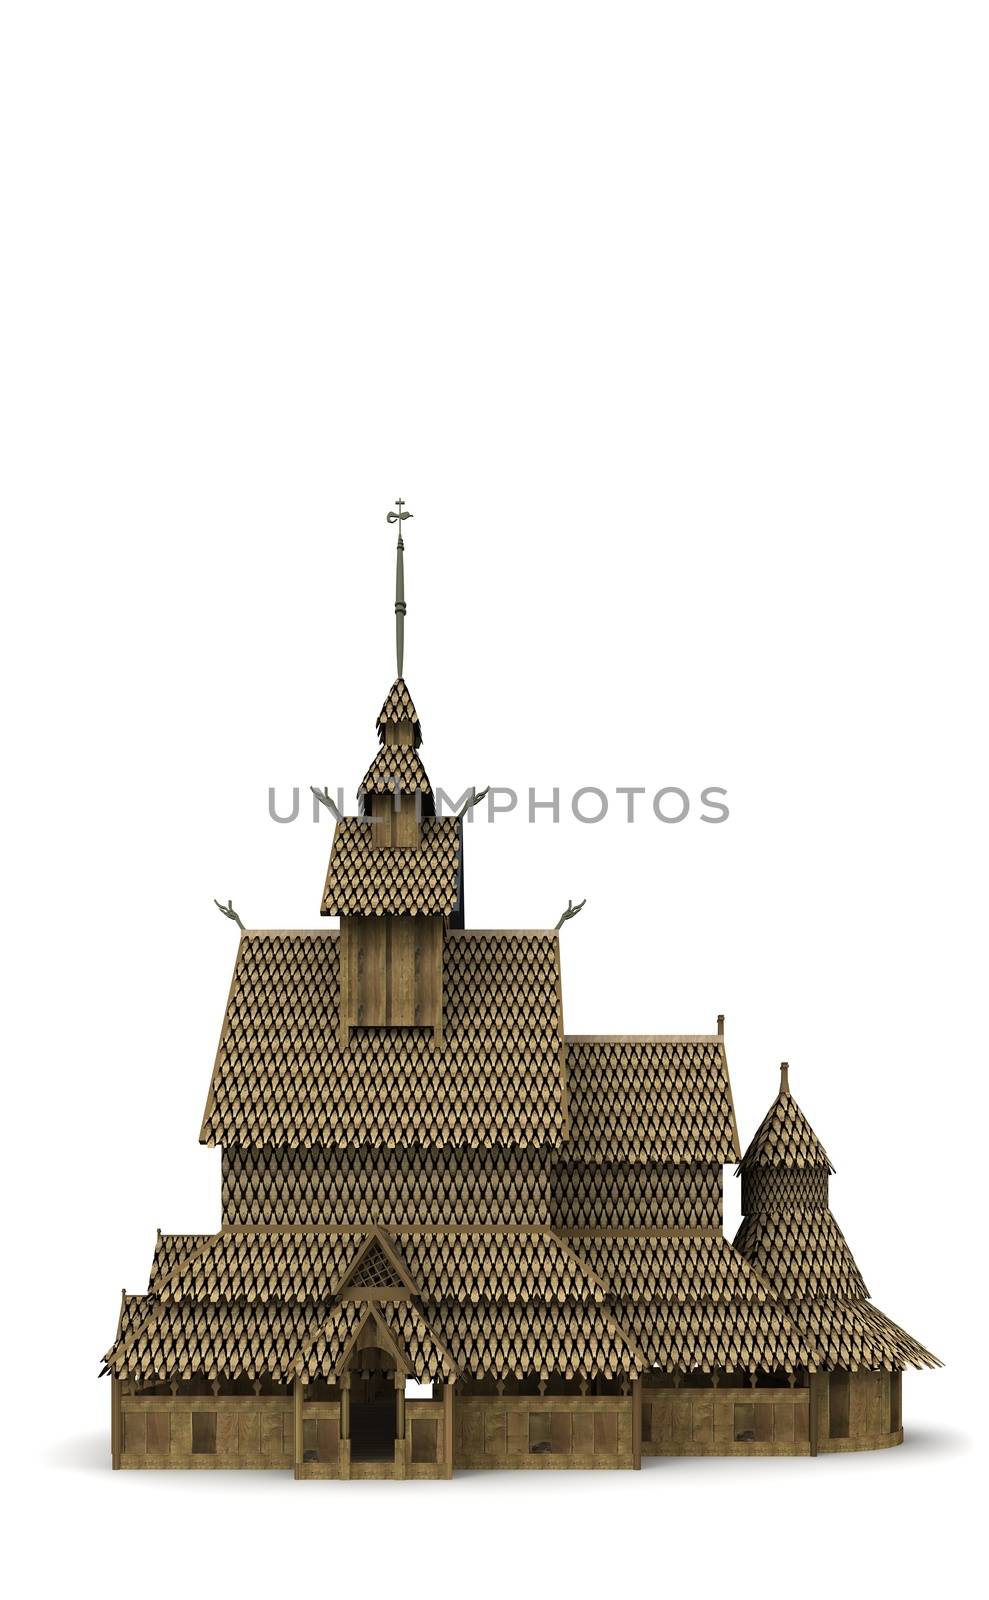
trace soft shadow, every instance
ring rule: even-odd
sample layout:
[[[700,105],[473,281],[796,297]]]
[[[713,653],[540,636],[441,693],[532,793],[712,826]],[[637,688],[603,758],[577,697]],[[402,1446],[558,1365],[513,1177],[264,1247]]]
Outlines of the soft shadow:
[[[903,1446],[899,1448],[911,1455],[924,1454],[932,1457],[939,1456],[953,1456],[968,1453],[972,1448],[973,1441],[970,1436],[958,1431],[942,1429],[934,1427],[914,1427],[906,1426]]]
[[[57,1440],[48,1450],[45,1457],[47,1464],[56,1469],[86,1472],[111,1472],[111,1464],[108,1434],[104,1431],[77,1435]]]

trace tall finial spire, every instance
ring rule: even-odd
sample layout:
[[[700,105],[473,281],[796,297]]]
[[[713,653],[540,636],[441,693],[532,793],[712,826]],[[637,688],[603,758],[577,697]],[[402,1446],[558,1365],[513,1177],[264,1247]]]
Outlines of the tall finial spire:
[[[395,502],[398,509],[387,513],[387,524],[398,524],[395,615],[396,613],[396,636],[397,676],[400,680],[404,674],[404,623],[407,610],[404,589],[404,544],[402,536],[402,523],[412,517],[412,513],[404,509],[405,501],[400,499]]]

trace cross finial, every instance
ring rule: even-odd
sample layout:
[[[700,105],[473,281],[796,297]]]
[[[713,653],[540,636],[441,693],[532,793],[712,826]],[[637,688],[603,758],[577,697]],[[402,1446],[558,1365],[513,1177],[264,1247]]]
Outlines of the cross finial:
[[[402,679],[404,666],[404,621],[407,610],[404,589],[404,542],[402,536],[402,523],[412,518],[413,514],[405,509],[404,499],[399,499],[394,503],[398,509],[389,511],[386,516],[386,520],[389,525],[398,524],[395,614],[396,618],[396,634],[397,678]]]

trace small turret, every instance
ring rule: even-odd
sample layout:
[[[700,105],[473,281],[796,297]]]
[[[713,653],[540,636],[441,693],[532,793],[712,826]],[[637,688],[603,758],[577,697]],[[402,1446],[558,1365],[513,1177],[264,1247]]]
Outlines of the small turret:
[[[818,1400],[821,1448],[849,1448],[843,1441],[854,1438],[861,1447],[900,1442],[901,1430],[900,1374],[906,1365],[919,1367],[940,1365],[934,1357],[869,1302],[866,1284],[829,1206],[829,1180],[834,1171],[823,1145],[790,1093],[788,1063],[782,1063],[779,1093],[740,1162],[743,1221],[733,1245],[767,1282],[781,1311],[804,1333],[819,1362],[831,1376]]]

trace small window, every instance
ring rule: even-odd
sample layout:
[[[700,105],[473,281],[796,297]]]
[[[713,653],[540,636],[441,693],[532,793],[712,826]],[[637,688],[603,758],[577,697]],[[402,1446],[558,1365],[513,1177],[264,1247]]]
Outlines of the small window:
[[[552,1446],[550,1420],[549,1412],[532,1410],[529,1414],[529,1454],[547,1454],[552,1453]]]
[[[751,1402],[737,1403],[733,1406],[734,1417],[733,1437],[735,1442],[755,1442],[756,1436],[755,1414],[756,1410],[755,1404]]]
[[[833,1372],[830,1377],[829,1393],[830,1405],[830,1420],[829,1425],[830,1437],[834,1439],[849,1437],[849,1374],[845,1372]]]
[[[195,1410],[192,1414],[192,1453],[197,1454],[216,1454],[216,1412]]]

